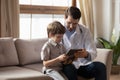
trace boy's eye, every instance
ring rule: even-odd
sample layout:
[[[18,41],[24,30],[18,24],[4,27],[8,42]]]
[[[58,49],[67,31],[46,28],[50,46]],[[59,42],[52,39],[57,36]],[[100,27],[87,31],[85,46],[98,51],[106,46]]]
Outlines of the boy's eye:
[[[61,38],[61,36],[57,36],[57,38]]]
[[[58,36],[55,37],[57,38],[62,38],[64,36],[62,35]]]

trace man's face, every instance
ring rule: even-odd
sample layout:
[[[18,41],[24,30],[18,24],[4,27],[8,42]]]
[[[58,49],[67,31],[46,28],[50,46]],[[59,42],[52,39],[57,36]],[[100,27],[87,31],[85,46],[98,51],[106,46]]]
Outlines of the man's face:
[[[69,15],[66,19],[65,17],[66,26],[69,31],[71,31],[75,29],[76,29],[77,24],[78,26],[79,19],[74,19],[70,16]]]

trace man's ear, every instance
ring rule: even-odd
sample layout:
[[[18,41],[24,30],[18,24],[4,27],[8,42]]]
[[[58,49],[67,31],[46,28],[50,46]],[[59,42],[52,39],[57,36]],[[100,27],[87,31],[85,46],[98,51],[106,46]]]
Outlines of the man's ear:
[[[67,16],[64,15],[64,19],[67,19]]]

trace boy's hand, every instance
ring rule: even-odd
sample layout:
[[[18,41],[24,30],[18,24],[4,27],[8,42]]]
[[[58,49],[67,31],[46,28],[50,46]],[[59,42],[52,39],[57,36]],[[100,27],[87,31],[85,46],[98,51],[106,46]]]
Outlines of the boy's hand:
[[[68,57],[64,54],[61,55],[57,57],[59,59],[60,63],[61,61],[65,61],[67,58]]]

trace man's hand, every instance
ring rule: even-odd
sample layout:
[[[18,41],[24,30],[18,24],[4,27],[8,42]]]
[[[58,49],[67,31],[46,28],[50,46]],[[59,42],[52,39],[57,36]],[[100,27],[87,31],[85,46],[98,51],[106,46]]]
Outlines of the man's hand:
[[[88,56],[88,54],[86,50],[84,49],[80,50],[82,51],[76,51],[78,52],[74,53],[75,58],[84,58]]]

